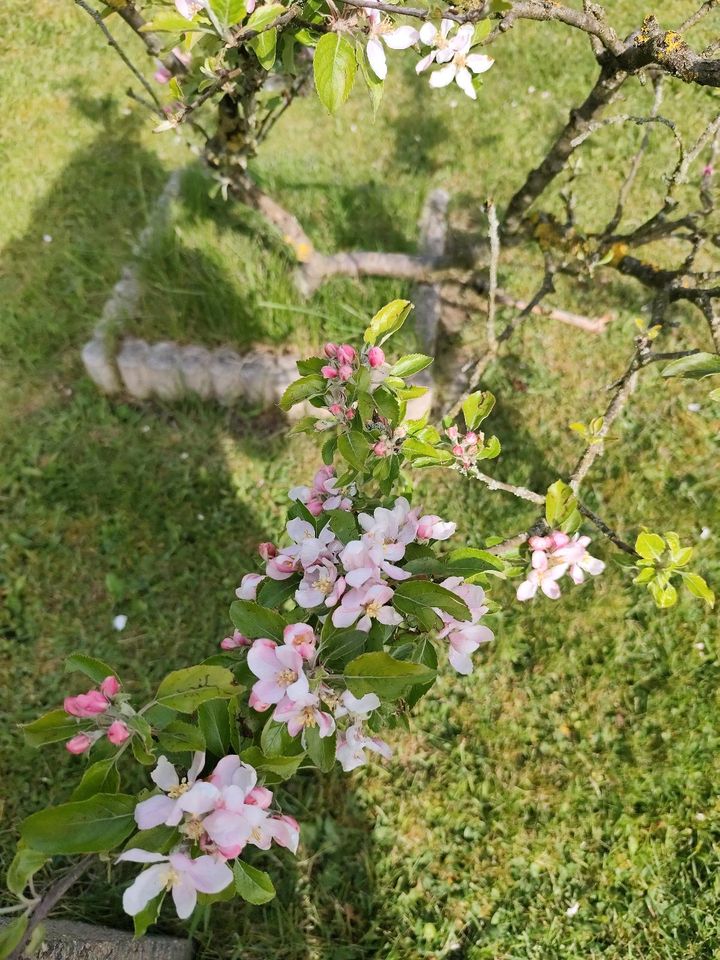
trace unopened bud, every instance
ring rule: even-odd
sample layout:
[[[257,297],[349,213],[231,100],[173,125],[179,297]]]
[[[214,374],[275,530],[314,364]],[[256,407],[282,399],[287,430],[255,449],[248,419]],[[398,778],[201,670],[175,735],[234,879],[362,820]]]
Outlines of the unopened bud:
[[[326,365],[321,368],[321,373],[324,378],[329,379],[334,379],[338,377],[338,371],[336,367],[330,365]]]
[[[278,550],[272,542],[263,542],[258,545],[258,553],[263,560],[267,561],[277,556]]]
[[[353,373],[353,368],[347,363],[343,363],[340,367],[336,374],[342,382],[346,382],[352,377]]]
[[[375,368],[380,367],[385,361],[385,356],[383,350],[379,347],[373,345],[368,352],[367,357],[370,367]]]
[[[327,342],[324,347],[324,353],[327,358],[334,358],[337,356],[337,352],[338,348],[336,344],[331,342]]]

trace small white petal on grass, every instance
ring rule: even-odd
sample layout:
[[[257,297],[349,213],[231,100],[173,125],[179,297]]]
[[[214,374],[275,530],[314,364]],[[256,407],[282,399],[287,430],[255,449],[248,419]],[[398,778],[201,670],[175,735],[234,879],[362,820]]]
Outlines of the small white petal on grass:
[[[122,631],[126,627],[128,620],[127,616],[123,614],[119,614],[114,617],[112,623],[114,629],[118,631]]]
[[[705,646],[704,642],[700,641],[694,643],[695,650],[696,649],[701,652],[705,650]]]
[[[44,243],[48,244],[52,242],[53,241],[53,237],[49,234],[44,234],[42,238]]]
[[[688,411],[695,413],[699,412],[701,409],[701,404],[696,402],[692,402],[687,405]]]
[[[571,917],[575,916],[579,910],[580,906],[579,902],[575,901],[566,909],[566,916]]]
[[[180,459],[184,461],[188,459],[189,458],[189,454],[186,452],[182,452],[180,455]]]
[[[701,531],[699,536],[701,540],[708,540],[712,536],[712,532],[710,528],[705,525],[701,530]]]

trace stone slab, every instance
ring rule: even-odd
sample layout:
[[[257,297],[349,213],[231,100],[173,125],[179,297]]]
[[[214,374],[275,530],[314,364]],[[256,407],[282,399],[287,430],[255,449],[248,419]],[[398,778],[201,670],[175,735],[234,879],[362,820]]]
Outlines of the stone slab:
[[[171,937],[150,935],[135,940],[132,933],[70,920],[51,920],[46,922],[46,936],[42,945],[34,955],[35,960],[192,960],[193,950],[190,940]]]

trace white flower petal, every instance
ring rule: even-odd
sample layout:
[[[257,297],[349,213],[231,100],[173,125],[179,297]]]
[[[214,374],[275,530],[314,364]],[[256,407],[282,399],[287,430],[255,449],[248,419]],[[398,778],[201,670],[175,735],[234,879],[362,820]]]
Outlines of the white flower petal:
[[[418,42],[419,34],[417,30],[410,26],[401,26],[401,27],[383,34],[382,37],[388,48],[400,50],[409,48]]]
[[[415,68],[417,74],[419,74],[426,70],[434,61],[436,56],[435,51],[432,51],[428,54],[417,63]]]
[[[387,75],[387,65],[385,53],[381,42],[377,38],[373,37],[367,42],[366,52],[367,58],[371,68],[379,79],[384,80]]]
[[[429,81],[430,86],[434,88],[441,88],[450,84],[455,77],[456,71],[456,67],[454,63],[450,63],[439,70],[434,71],[430,76]]]
[[[419,31],[419,38],[422,43],[428,46],[432,46],[434,43],[438,34],[436,27],[431,23],[428,22],[423,24]]]
[[[123,898],[123,908],[130,916],[134,916],[141,912],[149,902],[157,896],[166,886],[168,874],[168,865],[158,863],[139,874],[133,884],[124,891]]]
[[[457,84],[470,99],[477,100],[477,94],[473,86],[471,73],[466,67],[462,67],[457,70],[455,78]]]
[[[179,785],[179,777],[174,767],[167,759],[164,755],[161,755],[155,768],[151,774],[151,779],[155,782],[158,787],[166,792]]]
[[[470,70],[477,74],[483,73],[490,69],[495,62],[493,58],[483,54],[471,54],[467,56],[465,61]]]

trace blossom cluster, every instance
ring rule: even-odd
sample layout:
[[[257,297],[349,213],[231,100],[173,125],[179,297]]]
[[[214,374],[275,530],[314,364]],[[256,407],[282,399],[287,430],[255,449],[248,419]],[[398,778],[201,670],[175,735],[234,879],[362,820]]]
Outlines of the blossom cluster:
[[[104,734],[113,745],[120,746],[132,735],[125,721],[120,719],[117,698],[121,690],[119,682],[115,676],[109,675],[102,681],[98,688],[94,688],[85,693],[65,698],[63,706],[67,714],[81,720],[91,719],[96,722],[98,729],[79,733],[66,742],[66,748],[70,753],[77,754],[86,753]]]
[[[258,785],[257,771],[234,754],[223,757],[205,780],[199,778],[205,763],[205,753],[196,751],[186,777],[181,779],[176,768],[162,755],[150,776],[160,792],[136,804],[134,815],[139,830],[149,830],[162,825],[177,828],[183,840],[167,855],[138,848],[128,849],[117,860],[153,864],[141,873],[123,895],[123,908],[132,916],[139,914],[153,899],[165,891],[170,890],[180,919],[188,918],[197,904],[197,893],[217,894],[232,882],[233,875],[226,861],[237,858],[248,844],[267,851],[273,842],[296,853],[299,840],[299,825],[293,817],[270,810],[274,795],[268,788]],[[200,856],[192,857],[193,847],[201,851]]]
[[[481,445],[484,441],[484,433],[470,430],[463,434],[455,424],[446,429],[446,435],[452,444],[451,452],[455,459],[455,463],[463,473],[467,473],[476,463]]]
[[[432,23],[426,23],[418,30],[410,26],[395,27],[392,21],[375,9],[366,9],[369,37],[366,48],[367,59],[375,75],[382,81],[387,75],[387,63],[383,42],[389,49],[406,49],[420,43],[431,49],[416,65],[416,71],[419,75],[435,64],[441,67],[430,74],[429,83],[434,88],[444,87],[454,82],[470,99],[477,100],[477,95],[473,82],[473,74],[478,75],[487,71],[492,67],[494,59],[486,55],[469,53],[473,44],[475,27],[472,23],[463,24],[450,36],[456,24],[448,19],[442,19],[438,28]]]
[[[517,600],[524,601],[532,599],[539,589],[550,599],[557,599],[562,595],[558,581],[567,573],[575,584],[583,583],[586,572],[595,577],[604,571],[605,565],[603,561],[590,555],[586,550],[591,541],[589,537],[576,534],[571,537],[561,531],[555,531],[547,536],[535,536],[528,539],[531,552],[531,568],[526,579],[517,588]]]

